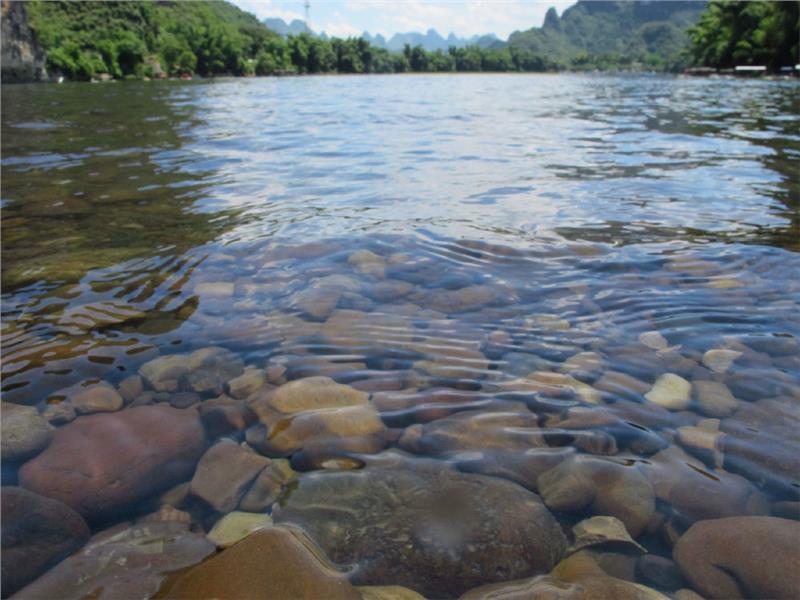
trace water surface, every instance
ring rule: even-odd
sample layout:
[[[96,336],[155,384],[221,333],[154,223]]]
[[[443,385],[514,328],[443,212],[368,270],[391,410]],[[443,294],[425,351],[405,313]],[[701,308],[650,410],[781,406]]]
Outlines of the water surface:
[[[232,433],[271,457],[285,456],[301,471],[342,466],[372,468],[370,460],[400,452],[412,470],[430,458],[463,471],[502,476],[537,492],[536,479],[513,470],[513,455],[537,448],[560,448],[668,472],[679,486],[698,487],[691,474],[705,473],[710,496],[731,497],[731,487],[758,495],[758,509],[730,500],[687,501],[655,487],[657,513],[672,527],[652,525],[636,539],[654,553],[670,556],[670,535],[708,517],[797,512],[797,428],[800,393],[800,99],[795,82],[561,75],[417,75],[246,79],[192,82],[4,86],[2,125],[2,389],[5,402],[35,406],[63,428],[73,390],[103,382],[118,386],[150,360],[213,346],[231,351],[248,367],[273,369],[257,396],[289,381],[322,374],[367,393],[385,428],[378,445],[331,442],[322,449],[258,447],[253,433]],[[666,373],[691,386],[666,403],[651,392]],[[230,391],[230,385],[198,389],[181,382],[198,406]],[[126,399],[126,404],[185,403],[144,384],[144,398]],[[575,512],[551,506],[563,528],[596,511],[589,506]],[[205,506],[193,513],[196,527],[207,528],[221,513]],[[125,517],[142,515],[158,506],[150,499],[126,508]],[[17,483],[19,464],[4,462],[4,485]],[[509,421],[480,420],[497,411]],[[265,417],[256,427],[278,427]]]

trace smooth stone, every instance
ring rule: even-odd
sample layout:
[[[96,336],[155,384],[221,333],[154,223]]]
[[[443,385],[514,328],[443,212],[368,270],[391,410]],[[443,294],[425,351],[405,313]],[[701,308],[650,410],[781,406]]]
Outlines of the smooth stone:
[[[636,574],[639,579],[658,588],[671,591],[676,590],[686,585],[686,582],[677,565],[674,561],[666,557],[650,554],[642,555],[637,561],[636,566]]]
[[[470,451],[455,454],[450,457],[461,471],[499,477],[513,481],[534,492],[538,491],[537,486],[537,478],[544,472],[553,468],[568,458],[574,455],[576,451],[573,447],[548,448],[532,448],[524,451],[518,450],[493,449],[476,452]]]
[[[224,395],[202,402],[199,407],[200,418],[210,440],[214,440],[222,436],[234,433],[245,429],[256,420],[256,415],[249,407],[246,402],[234,399]]]
[[[190,371],[185,375],[188,386],[194,391],[200,393],[214,393],[221,394],[226,382],[242,374],[244,369],[243,359],[225,348],[213,346],[197,350],[188,356],[188,364]]]
[[[302,448],[310,441],[318,444],[333,438],[358,438],[365,441],[360,450],[364,452],[376,451],[382,448],[384,444],[376,444],[372,441],[386,429],[377,411],[370,406],[363,405],[307,411],[289,416],[277,422],[269,430],[264,440],[258,445],[259,449],[271,455],[288,455]]]
[[[136,524],[143,523],[167,523],[182,524],[187,531],[191,526],[192,518],[190,513],[176,508],[168,504],[164,504],[156,511],[138,519]]]
[[[54,429],[35,407],[14,404],[3,401],[0,405],[0,459],[4,462],[20,462],[28,459],[40,453],[51,441]]]
[[[647,525],[655,511],[655,495],[652,485],[635,466],[626,466],[612,460],[582,455],[578,455],[562,463],[538,477],[538,489],[546,505],[553,510],[570,512],[588,507],[592,514],[613,516],[622,521],[632,537],[637,538]]]
[[[670,346],[667,340],[660,332],[654,331],[650,331],[641,333],[638,338],[639,342],[649,348],[655,350],[665,350]]]
[[[272,526],[272,519],[269,515],[261,513],[254,513],[239,511],[234,511],[225,515],[215,523],[212,529],[207,535],[207,539],[220,548],[226,548],[231,546],[250,535],[254,531]]]
[[[420,454],[439,456],[449,453],[470,450],[498,449],[503,450],[523,450],[533,447],[546,447],[546,431],[540,428],[537,416],[523,408],[518,411],[496,411],[476,410],[464,411],[421,425],[406,429],[398,444],[404,450]]]
[[[738,402],[729,389],[725,384],[716,381],[706,380],[694,380],[692,384],[693,393],[698,403],[701,412],[709,416],[722,418],[731,416],[736,410],[738,406]]]
[[[743,353],[735,350],[725,349],[713,349],[703,353],[702,361],[704,365],[716,373],[724,373],[728,371],[736,359],[740,357]]]
[[[572,529],[574,541],[570,549],[577,550],[589,546],[610,543],[622,543],[629,544],[642,551],[646,551],[642,546],[633,540],[622,522],[614,516],[595,516],[578,522]]]
[[[278,527],[273,527],[256,531],[237,544],[179,576],[166,592],[164,598],[177,600],[196,599],[237,600],[271,600],[276,599],[309,600],[359,600],[359,595],[342,573],[338,572],[322,552],[299,531]]]
[[[349,386],[337,383],[328,377],[320,376],[296,380],[283,385],[276,389],[269,400],[271,407],[283,413],[292,413],[315,409],[335,408],[367,404],[369,400],[369,394],[356,390]]]
[[[118,390],[125,403],[130,403],[138,397],[144,392],[144,381],[142,377],[138,375],[132,375],[122,380],[118,385]]]
[[[712,468],[721,468],[723,465],[723,456],[719,449],[722,435],[719,431],[712,431],[694,426],[684,426],[677,429],[675,439],[686,451],[696,456]]]
[[[269,465],[259,474],[240,502],[240,510],[254,512],[266,511],[280,497],[290,481],[294,479],[296,473],[291,467],[288,460],[279,458],[271,460]]]
[[[187,408],[196,405],[202,400],[198,393],[190,391],[180,391],[170,395],[168,402],[172,406],[176,408]]]
[[[217,511],[225,513],[234,510],[260,472],[270,464],[270,460],[231,441],[222,440],[210,448],[199,461],[190,485],[190,490],[192,494],[202,499]]]
[[[170,572],[194,565],[213,553],[216,547],[203,536],[187,531],[183,523],[145,523],[127,527],[123,525],[98,533],[78,552],[67,558],[14,596],[14,600],[33,599],[86,600],[114,600],[152,597]]]
[[[57,403],[47,404],[41,414],[42,417],[49,423],[55,425],[63,425],[72,421],[77,417],[77,413],[69,401],[63,401]]]
[[[90,520],[107,517],[189,477],[206,444],[205,434],[195,411],[175,409],[164,404],[125,409],[114,413],[101,413],[82,417],[56,430],[52,442],[45,451],[23,465],[19,473],[20,485],[30,490],[62,501]]]
[[[533,578],[483,586],[476,588],[461,596],[459,600],[667,600],[666,597],[642,586],[603,575],[588,576],[578,581],[569,582],[547,575],[543,575]]]
[[[105,382],[86,387],[78,386],[70,396],[70,402],[78,414],[86,414],[100,412],[113,412],[122,408],[124,401],[122,397],[113,386]]]
[[[691,522],[696,520],[720,518],[741,515],[766,515],[769,507],[765,496],[747,480],[737,475],[723,471],[710,469],[674,445],[650,457],[648,464],[643,467],[644,474],[651,482],[658,498],[669,503],[674,511],[686,521]]]
[[[368,250],[362,249],[351,254],[348,258],[348,264],[357,272],[361,274],[372,276],[378,279],[384,279],[386,264],[384,258]]]
[[[623,396],[637,398],[645,394],[650,388],[648,384],[641,380],[621,372],[615,371],[605,371],[599,380],[592,385],[597,390],[604,391]]]
[[[800,439],[797,434],[800,429],[800,403],[794,398],[764,399],[754,403],[744,402],[733,416],[722,421],[720,428],[726,435],[720,439],[721,450],[724,455],[724,465],[725,469],[742,475],[757,485],[763,486],[779,495],[784,500],[800,500]]]
[[[686,408],[690,405],[691,383],[678,375],[671,373],[665,373],[658,378],[649,392],[645,394],[645,398],[649,401],[669,410],[682,410]]]
[[[793,600],[797,598],[800,585],[800,522],[772,517],[733,517],[696,522],[679,540],[674,550],[674,558],[686,578],[700,594],[709,599],[764,598]]]
[[[273,517],[277,523],[288,522],[304,527],[336,563],[357,565],[349,578],[355,585],[379,585],[388,582],[404,586],[430,597],[448,597],[485,583],[528,576],[549,571],[565,552],[566,541],[558,524],[536,495],[513,483],[496,478],[457,473],[431,460],[414,462],[414,469],[368,467],[357,471],[320,471],[308,473],[297,480],[297,487],[274,508]]]
[[[56,500],[39,495],[19,487],[4,487],[0,495],[0,506],[2,510],[2,585],[2,597],[6,598],[32,581],[38,576],[81,547],[90,538],[90,531],[83,518],[68,506]]]
[[[584,595],[577,598],[589,600],[597,599],[630,600],[668,600],[666,596],[646,586],[616,578],[606,573],[588,551],[584,550],[561,561],[553,570],[551,575],[566,582],[577,584],[581,587]]]
[[[139,373],[142,377],[154,390],[159,391],[173,392],[178,390],[181,380],[190,370],[189,359],[188,355],[180,354],[163,356],[144,363],[139,369]]]
[[[327,319],[338,305],[342,297],[342,290],[312,285],[302,290],[297,292],[290,297],[289,302],[291,308],[296,309],[308,316],[317,320],[323,320]]]
[[[240,399],[244,399],[256,393],[263,388],[266,383],[266,374],[264,370],[251,367],[247,367],[241,375],[230,380],[227,383],[228,392],[233,398]]]

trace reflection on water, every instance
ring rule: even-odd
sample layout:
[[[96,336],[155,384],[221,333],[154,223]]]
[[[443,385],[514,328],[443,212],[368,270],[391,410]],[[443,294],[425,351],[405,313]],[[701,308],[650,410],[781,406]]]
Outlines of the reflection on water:
[[[399,583],[435,597],[457,595],[475,586],[548,572],[584,539],[570,527],[593,515],[615,515],[656,560],[637,559],[634,580],[665,592],[687,586],[708,594],[703,566],[691,568],[691,524],[718,517],[798,516],[797,404],[800,399],[800,177],[800,102],[794,82],[689,80],[656,77],[466,76],[268,78],[191,84],[162,83],[4,87],[2,127],[3,401],[33,407],[58,429],[37,445],[29,422],[20,447],[4,448],[3,485],[17,484],[75,507],[96,533],[123,518],[176,509],[197,534],[234,509],[261,513],[278,500],[274,520],[300,524],[335,562],[358,565],[349,578],[358,585]],[[84,470],[114,480],[117,465],[94,458],[105,431],[130,432],[114,440],[116,451],[136,455],[144,444],[156,449],[140,462],[157,469],[88,499],[47,474]],[[82,567],[68,561],[37,582],[39,594],[80,594],[65,582]],[[463,509],[485,515],[485,531],[463,525],[476,519],[441,510],[441,487],[473,499]],[[164,435],[138,438],[149,419],[185,436],[185,447],[160,448]],[[193,564],[209,553],[196,545],[186,559],[177,541],[162,572]],[[506,519],[538,524],[531,536],[550,534],[534,548],[510,532]],[[245,481],[221,480],[213,465],[240,465]],[[200,411],[206,440],[198,443],[185,416]],[[159,500],[158,492],[192,479],[190,493]],[[746,587],[754,567],[745,559],[729,568]],[[354,515],[366,528],[354,538],[340,539]],[[581,577],[561,564],[552,574],[577,585]],[[81,544],[17,581],[19,588]],[[218,441],[223,436],[246,442],[257,454]],[[149,595],[159,589],[159,579],[136,589]]]

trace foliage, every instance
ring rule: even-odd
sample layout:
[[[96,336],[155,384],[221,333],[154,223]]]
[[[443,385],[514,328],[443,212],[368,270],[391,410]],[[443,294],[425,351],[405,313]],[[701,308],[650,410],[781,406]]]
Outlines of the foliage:
[[[763,65],[773,70],[778,70],[783,66],[792,66],[800,62],[798,47],[800,40],[800,5],[797,1],[780,2],[752,1],[748,2],[712,0],[696,25],[689,29],[692,56],[697,64],[718,68],[731,68],[738,65]]]
[[[677,70],[685,66],[687,59],[685,52],[688,42],[686,29],[696,21],[705,6],[705,2],[667,0],[656,2],[638,1],[581,1],[565,10],[560,18],[553,8],[547,13],[543,27],[515,33],[510,36],[508,45],[512,50],[529,52],[545,61],[549,68],[584,70],[632,69]]]

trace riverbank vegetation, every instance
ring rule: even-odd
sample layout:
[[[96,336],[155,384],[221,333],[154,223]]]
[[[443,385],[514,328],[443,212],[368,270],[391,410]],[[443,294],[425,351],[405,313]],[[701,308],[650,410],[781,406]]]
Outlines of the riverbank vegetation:
[[[601,70],[614,69],[676,71],[692,64],[725,68],[735,64],[767,64],[774,69],[797,62],[797,3],[745,2],[638,2],[579,2],[560,16],[551,8],[542,27],[514,33],[507,42],[488,48],[473,46],[428,52],[419,46],[392,53],[361,38],[330,39],[305,33],[284,38],[269,29],[254,16],[222,0],[187,2],[112,1],[102,2],[32,0],[26,3],[30,23],[47,55],[49,73],[84,81],[95,77],[132,78],[177,76],[254,75],[333,73],[358,73]]]

